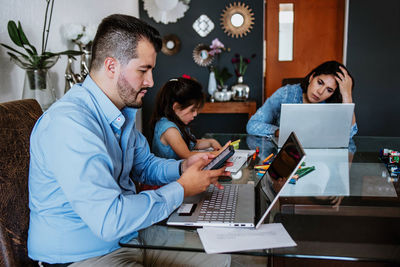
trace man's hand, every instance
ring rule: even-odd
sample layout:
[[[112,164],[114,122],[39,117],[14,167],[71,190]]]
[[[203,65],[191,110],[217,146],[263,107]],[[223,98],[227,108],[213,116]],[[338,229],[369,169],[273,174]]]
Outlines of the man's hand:
[[[202,170],[206,164],[210,161],[206,155],[202,155],[199,159],[198,157],[197,162],[193,163],[190,167],[186,169],[182,176],[176,181],[181,184],[184,189],[184,196],[190,196],[198,194],[205,191],[210,184],[213,184],[219,188],[223,188],[218,182],[218,177],[223,175],[229,177],[230,173],[223,170],[227,167],[223,166],[222,168],[215,170]]]

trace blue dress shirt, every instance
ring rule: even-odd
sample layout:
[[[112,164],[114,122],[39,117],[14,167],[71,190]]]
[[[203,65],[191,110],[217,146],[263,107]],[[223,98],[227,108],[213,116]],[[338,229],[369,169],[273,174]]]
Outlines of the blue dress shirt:
[[[74,262],[109,253],[119,248],[118,242],[122,239],[132,238],[138,231],[166,218],[170,213],[182,203],[184,191],[181,185],[176,181],[179,176],[179,161],[156,158],[150,151],[145,137],[135,129],[136,109],[125,107],[120,111],[101,90],[89,76],[82,84],[74,85],[66,95],[54,104],[41,117],[36,124],[31,135],[30,152],[29,191],[30,223],[28,235],[28,254],[33,259],[51,263]],[[141,192],[137,194],[133,181],[154,185],[168,184],[159,189]]]
[[[279,128],[280,122],[281,104],[288,103],[303,103],[302,89],[299,83],[292,85],[287,85],[280,88],[268,98],[262,106],[257,111],[251,118],[248,122],[246,127],[248,134],[263,136],[274,135],[275,131]],[[358,132],[357,124],[351,126],[350,137],[351,138]]]
[[[180,158],[175,152],[170,145],[166,145],[161,142],[161,137],[162,135],[167,129],[172,128],[176,128],[179,132],[182,135],[181,131],[175,123],[170,121],[166,117],[162,117],[155,125],[154,134],[152,142],[152,151],[156,156],[166,158],[176,159],[180,159]],[[195,147],[196,143],[190,141],[190,145],[189,150],[192,151]],[[187,127],[187,129],[190,134],[190,131]]]

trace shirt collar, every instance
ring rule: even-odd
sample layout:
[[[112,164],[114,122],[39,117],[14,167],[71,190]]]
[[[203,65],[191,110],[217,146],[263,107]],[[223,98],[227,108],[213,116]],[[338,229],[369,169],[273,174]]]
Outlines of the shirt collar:
[[[88,88],[90,92],[91,92],[100,108],[103,112],[108,122],[118,128],[121,128],[125,121],[125,119],[122,113],[121,112],[112,102],[96,83],[91,79],[90,75],[87,75],[82,85],[83,87]]]

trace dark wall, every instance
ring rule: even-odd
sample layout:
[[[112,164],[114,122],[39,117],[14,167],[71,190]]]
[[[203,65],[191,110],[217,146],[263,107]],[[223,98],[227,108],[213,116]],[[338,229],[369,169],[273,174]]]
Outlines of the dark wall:
[[[355,79],[354,98],[357,121],[359,129],[358,135],[400,136],[399,104],[400,102],[400,84],[398,79],[400,78],[400,1],[396,0],[383,0],[378,2],[374,0],[366,0],[360,1],[354,0],[350,0],[349,7],[348,45],[347,56],[347,66],[352,73]]]
[[[248,5],[253,11],[255,18],[253,28],[250,33],[242,38],[233,38],[224,33],[220,25],[220,16],[226,5],[235,1],[221,0],[192,0],[189,5],[184,17],[179,19],[176,23],[168,24],[157,23],[151,18],[143,8],[143,2],[139,0],[140,10],[140,18],[159,30],[161,35],[174,34],[180,38],[181,42],[181,49],[179,53],[171,56],[167,56],[160,52],[157,58],[157,63],[154,73],[154,87],[148,91],[144,99],[143,112],[143,132],[147,138],[149,134],[149,119],[153,110],[154,100],[157,92],[162,85],[171,78],[187,74],[197,79],[203,86],[204,92],[207,92],[209,73],[207,68],[198,66],[193,60],[192,53],[195,46],[200,43],[210,45],[213,38],[218,38],[225,46],[230,48],[231,52],[221,54],[220,61],[220,66],[226,66],[233,75],[234,69],[230,59],[237,53],[249,58],[254,52],[257,56],[250,63],[244,77],[245,81],[250,87],[250,99],[256,101],[259,107],[262,103],[263,79],[262,75],[263,61],[263,29],[264,21],[263,17],[264,5],[262,0],[240,1]],[[194,121],[192,127],[193,132],[198,138],[207,132],[213,132],[244,133],[247,121],[247,115],[219,114],[200,114]],[[214,29],[210,34],[205,37],[201,37],[193,30],[192,24],[201,14],[205,14],[211,19],[215,25]],[[227,83],[230,86],[236,83],[236,77],[231,77]]]

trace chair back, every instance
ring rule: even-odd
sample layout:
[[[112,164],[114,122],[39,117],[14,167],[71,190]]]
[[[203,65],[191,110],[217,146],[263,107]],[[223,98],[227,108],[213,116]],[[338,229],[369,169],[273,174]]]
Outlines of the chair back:
[[[1,247],[0,252],[0,266],[35,266],[34,261],[29,258],[27,252],[27,238],[29,223],[28,177],[29,173],[29,146],[30,136],[33,126],[42,113],[42,111],[37,101],[32,99],[22,100],[0,103],[0,243]]]

